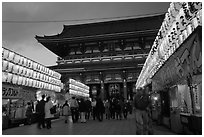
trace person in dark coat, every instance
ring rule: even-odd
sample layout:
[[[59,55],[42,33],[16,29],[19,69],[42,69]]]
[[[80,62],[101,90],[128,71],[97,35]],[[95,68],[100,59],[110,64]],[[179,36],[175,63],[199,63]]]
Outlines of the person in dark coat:
[[[45,127],[45,102],[44,98],[45,100],[45,95],[42,95],[42,98],[36,106],[36,112],[38,116],[37,118],[38,120],[37,119],[38,123],[39,124],[37,124],[39,129],[41,129],[41,125],[44,129]]]
[[[86,99],[85,102],[87,108],[86,111],[85,118],[89,120],[91,111],[92,110],[91,101],[88,99]]]
[[[117,121],[119,118],[121,121],[122,117],[121,115],[122,105],[121,100],[117,100],[116,105],[116,117]]]
[[[103,121],[103,115],[105,111],[105,108],[103,103],[101,99],[99,97],[96,102],[96,106],[97,118],[99,121]]]
[[[79,110],[81,118],[81,123],[86,123],[85,114],[86,110],[87,112],[87,107],[85,102],[83,98],[81,98],[80,101],[79,106]]]
[[[114,119],[115,119],[116,107],[116,99],[114,98],[113,97],[110,103],[110,108],[111,118]]]
[[[27,124],[31,125],[32,119],[32,113],[33,113],[31,104],[32,103],[28,102],[26,108],[26,112]]]
[[[128,111],[128,102],[127,100],[124,104],[123,109],[123,115],[125,119],[127,119]]]

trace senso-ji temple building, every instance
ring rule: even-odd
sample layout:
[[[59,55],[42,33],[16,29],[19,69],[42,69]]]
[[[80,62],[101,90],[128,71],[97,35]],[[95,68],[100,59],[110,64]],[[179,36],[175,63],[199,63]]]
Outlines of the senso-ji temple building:
[[[86,84],[90,87],[90,97],[97,96],[103,99],[108,99],[115,96],[118,97],[122,97],[125,99],[132,99],[133,93],[135,89],[135,84],[149,52],[164,18],[164,14],[160,14],[158,15],[154,15],[143,17],[119,20],[92,23],[71,25],[64,25],[61,33],[56,35],[48,36],[36,36],[37,41],[58,56],[57,65],[49,67],[52,69],[62,74],[62,82],[66,84],[70,77]]]

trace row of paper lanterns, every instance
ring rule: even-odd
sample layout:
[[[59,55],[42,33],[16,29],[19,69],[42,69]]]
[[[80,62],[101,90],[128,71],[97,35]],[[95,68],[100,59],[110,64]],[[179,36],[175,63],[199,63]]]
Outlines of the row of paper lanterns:
[[[56,91],[56,92],[60,92],[61,91],[61,87],[59,86],[58,86],[51,84],[47,83],[32,79],[27,77],[21,76],[14,74],[6,72],[2,72],[2,82],[15,84],[18,85],[26,86],[31,87],[44,89]]]
[[[76,96],[87,97],[89,97],[89,94],[77,91],[77,90],[70,89],[69,92],[69,94]]]
[[[82,88],[72,84],[69,84],[69,89],[71,89],[85,93],[89,93],[89,90]]]
[[[26,67],[15,64],[6,60],[2,60],[2,71],[4,71],[19,75],[30,78],[43,81],[49,83],[57,85],[60,85],[61,83],[61,81],[60,80],[49,76],[38,72]]]
[[[15,53],[14,52],[7,49],[3,47],[2,48],[2,58],[9,61],[22,66],[32,69],[36,71],[40,71],[38,72],[43,73],[49,76],[53,77],[57,79],[60,79],[61,78],[61,74],[58,73],[54,71],[49,69],[49,68],[42,66],[44,65],[40,65],[40,64],[35,62],[20,55]]]
[[[159,31],[148,56],[136,84],[136,88],[140,87],[145,84],[146,79],[151,78],[157,71],[162,65],[174,52],[183,42],[195,29],[198,25],[202,25],[202,7],[201,2],[172,2],[169,9],[165,16],[165,18]],[[189,7],[194,8],[194,11],[192,12]],[[189,14],[188,18],[186,18],[186,14]],[[157,67],[155,67],[155,64],[157,64]]]
[[[73,79],[69,79],[69,83],[73,85],[77,85],[75,86],[80,87],[83,89],[87,89],[85,90],[89,91],[89,86],[86,85],[80,82]]]

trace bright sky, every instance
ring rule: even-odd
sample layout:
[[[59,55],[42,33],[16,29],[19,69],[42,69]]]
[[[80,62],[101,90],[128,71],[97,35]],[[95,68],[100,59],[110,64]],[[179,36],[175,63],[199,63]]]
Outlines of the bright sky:
[[[2,38],[3,46],[31,59],[40,63],[46,66],[56,65],[57,56],[53,53],[47,49],[35,39],[35,35],[43,36],[44,35],[54,35],[62,32],[63,24],[67,25],[72,24],[82,23],[86,23],[87,21],[74,22],[74,21],[61,22],[57,22],[31,23],[33,21],[52,21],[73,20],[77,20],[99,18],[103,18],[118,17],[138,15],[158,13],[162,13],[167,12],[170,2],[143,2],[145,3],[137,2],[97,2],[93,3],[89,2],[35,2],[2,2]],[[3,21],[23,21],[20,23],[18,22],[9,23]],[[29,21],[26,23],[22,23],[24,21]],[[88,22],[94,22],[93,20]],[[99,19],[94,21],[100,21]]]

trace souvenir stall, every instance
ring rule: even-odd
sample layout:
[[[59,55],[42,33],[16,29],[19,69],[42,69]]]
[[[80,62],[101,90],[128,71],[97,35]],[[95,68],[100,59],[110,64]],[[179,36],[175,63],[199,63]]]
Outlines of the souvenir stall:
[[[202,38],[202,7],[201,2],[175,2],[171,3],[167,13],[150,52],[140,75],[136,84],[137,88],[141,87],[147,84],[146,79],[152,79],[152,91],[160,95],[161,111],[162,123],[168,127],[173,131],[177,133],[194,134],[202,134],[202,84]],[[162,112],[162,108],[164,111],[170,113],[165,115]]]
[[[26,124],[26,115],[25,117],[26,107],[27,103],[30,102],[32,106],[33,110],[33,123],[35,120],[35,103],[37,99],[36,91],[41,90],[45,90],[48,92],[60,92],[61,90],[61,84],[62,84],[60,80],[61,75],[60,74],[49,69],[40,64],[33,61],[8,49],[4,48],[2,48],[2,107],[4,111],[3,114],[4,112],[3,120],[4,122],[2,123],[3,129],[21,124]]]

